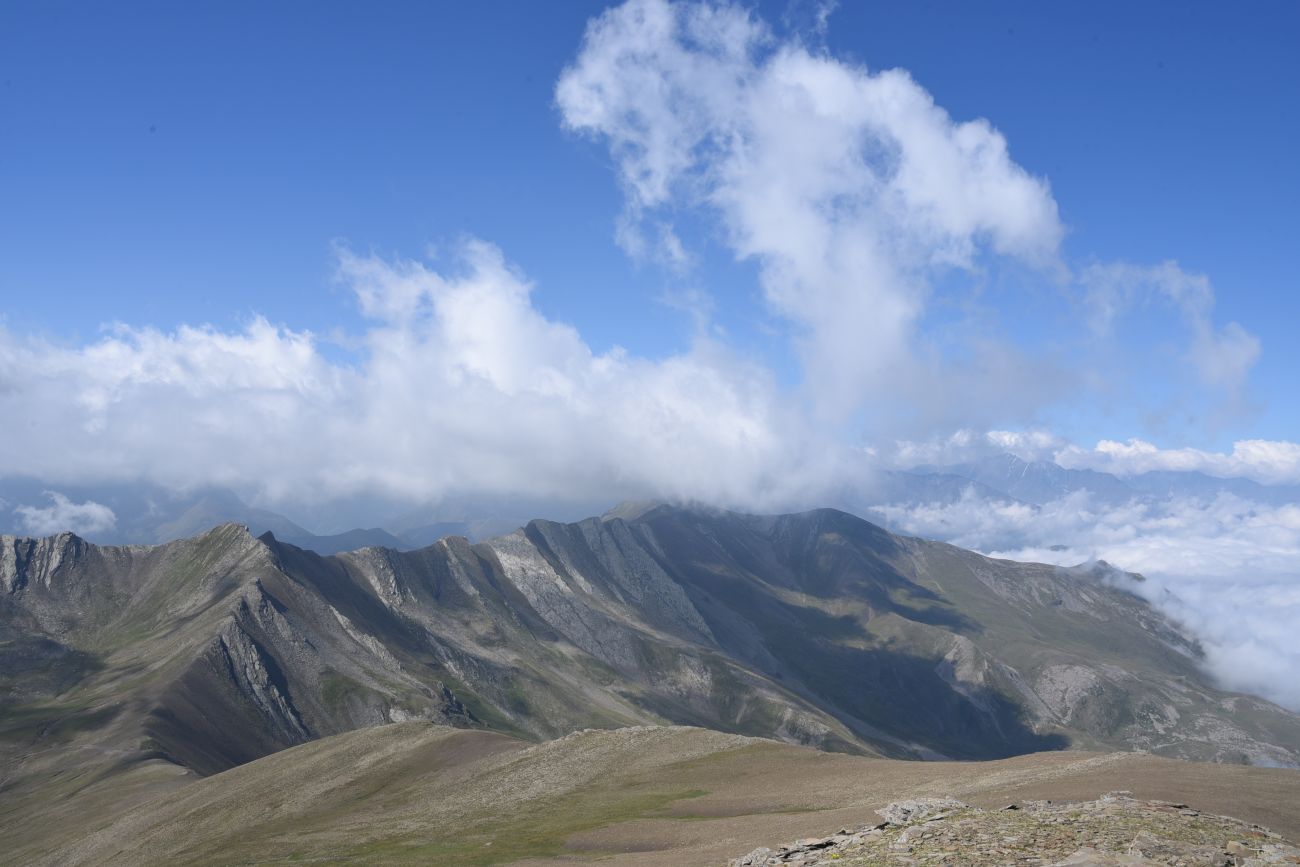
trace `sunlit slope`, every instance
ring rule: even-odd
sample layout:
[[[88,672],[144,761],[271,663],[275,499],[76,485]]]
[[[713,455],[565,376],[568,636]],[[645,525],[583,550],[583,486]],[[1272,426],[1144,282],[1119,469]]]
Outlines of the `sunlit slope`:
[[[276,863],[318,859],[372,863],[496,864],[566,856],[609,857],[617,864],[718,864],[741,851],[872,819],[872,809],[914,795],[945,795],[988,807],[1023,798],[1093,798],[1106,791],[1128,788],[1139,797],[1181,799],[1202,810],[1236,815],[1294,836],[1300,829],[1300,772],[1181,762],[1134,754],[1047,753],[985,763],[915,763],[847,756],[697,729],[649,728],[583,732],[539,745],[492,733],[408,723],[358,731],[302,745],[189,785],[112,821],[113,811],[103,806],[76,826],[42,826],[37,840],[6,822],[0,842],[19,861],[52,864]]]

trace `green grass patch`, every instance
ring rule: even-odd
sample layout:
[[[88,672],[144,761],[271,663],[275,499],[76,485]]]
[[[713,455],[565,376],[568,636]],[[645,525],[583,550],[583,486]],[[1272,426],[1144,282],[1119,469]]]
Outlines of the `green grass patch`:
[[[554,857],[564,853],[566,841],[575,834],[632,820],[659,816],[672,803],[709,794],[698,789],[651,793],[632,793],[623,788],[572,793],[546,802],[525,805],[513,818],[468,826],[457,836],[431,839],[422,835],[396,839],[375,841],[338,854],[342,859],[373,860],[383,862],[447,863],[471,867],[486,867],[532,857]],[[435,834],[448,829],[431,829]]]

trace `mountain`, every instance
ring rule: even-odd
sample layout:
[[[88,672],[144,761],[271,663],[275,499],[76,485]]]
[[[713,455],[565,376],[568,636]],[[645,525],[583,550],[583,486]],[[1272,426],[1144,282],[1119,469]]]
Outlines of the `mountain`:
[[[112,755],[120,765],[157,757],[199,774],[214,773],[294,744],[376,723],[418,718],[542,739],[582,728],[673,723],[786,740],[833,750],[904,757],[984,759],[1068,746],[1145,749],[1171,756],[1300,765],[1300,718],[1257,698],[1220,692],[1202,674],[1195,645],[1124,586],[1132,576],[993,560],[944,544],[897,536],[833,509],[770,518],[658,506],[572,524],[535,521],[514,533],[476,544],[453,536],[411,553],[375,547],[324,557],[229,523],[188,540],[157,546],[100,547],[67,533],[39,540],[5,537],[0,542],[0,668],[4,673],[0,737],[9,753],[52,738]]]
[[[983,760],[1067,748],[1145,750],[1165,756],[1300,766],[1300,718],[1260,699],[1218,691],[1200,669],[1196,645],[1127,588],[1138,578],[1100,566],[1074,570],[994,560],[944,544],[895,535],[834,509],[767,517],[642,503],[572,524],[539,521],[481,544],[451,536],[414,552],[372,547],[324,557],[234,523],[158,546],[98,546],[67,533],[40,539],[0,536],[0,827],[86,828],[79,816],[115,816],[207,777],[240,774],[288,748],[409,719],[540,742],[584,730],[688,724],[732,736],[757,736],[844,753],[904,758]],[[468,760],[495,750],[490,739],[465,741]],[[492,785],[516,787],[515,769]],[[362,750],[357,762],[390,761]],[[292,779],[277,763],[271,779]]]
[[[217,487],[181,492],[147,484],[51,485],[32,478],[11,477],[0,480],[0,532],[16,534],[24,527],[23,510],[50,511],[49,516],[36,522],[55,524],[59,530],[79,531],[84,538],[102,544],[155,544],[184,539],[223,523],[241,523],[255,536],[270,532],[281,540],[324,555],[371,546],[379,546],[405,550],[428,544],[440,536],[462,529],[461,525],[448,525],[441,534],[430,536],[427,532],[414,542],[379,528],[346,530],[335,534],[318,535],[276,512],[250,506],[234,493]],[[110,517],[83,529],[87,518],[59,511],[57,496],[75,504],[89,503],[107,510]]]
[[[975,462],[944,468],[943,473],[969,479],[1021,501],[1041,505],[1078,491],[1086,491],[1105,502],[1116,503],[1126,501],[1134,496],[1134,490],[1119,477],[1095,471],[1067,469],[1048,461],[1025,461],[1007,453]]]

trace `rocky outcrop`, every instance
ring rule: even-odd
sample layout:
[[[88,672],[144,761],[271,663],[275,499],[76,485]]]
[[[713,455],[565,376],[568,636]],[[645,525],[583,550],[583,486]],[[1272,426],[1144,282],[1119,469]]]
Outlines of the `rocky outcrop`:
[[[1181,867],[1259,867],[1300,863],[1300,848],[1267,829],[1230,818],[1205,814],[1184,804],[1136,800],[1124,793],[1113,793],[1083,804],[1039,801],[1011,804],[997,811],[982,810],[952,799],[920,799],[894,803],[877,812],[885,821],[819,838],[807,838],[773,848],[764,846],[729,862],[729,867],[866,867],[870,865],[947,865],[967,867],[999,867],[1009,864],[1061,867],[1118,867],[1122,865],[1165,865]]]
[[[242,628],[233,622],[219,637],[215,648],[233,684],[275,734],[287,744],[305,741],[311,737],[311,733],[305,725],[287,693],[287,684],[277,665]]]
[[[79,537],[70,533],[62,533],[55,536],[37,539],[8,536],[0,536],[0,586],[6,594],[16,593],[34,580],[48,588],[63,564],[75,562],[87,550],[88,544]]]

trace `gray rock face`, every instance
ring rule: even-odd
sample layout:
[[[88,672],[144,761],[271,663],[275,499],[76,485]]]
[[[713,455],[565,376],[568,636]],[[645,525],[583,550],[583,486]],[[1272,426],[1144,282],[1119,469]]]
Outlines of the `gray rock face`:
[[[73,562],[86,551],[87,543],[69,532],[42,539],[23,538],[12,536],[0,536],[0,585],[6,593],[13,593],[21,589],[34,580],[48,588],[63,564]]]
[[[969,806],[955,799],[945,798],[922,798],[895,802],[876,812],[890,825],[906,825],[927,820],[957,810],[965,809]]]
[[[233,622],[219,637],[216,649],[231,681],[278,737],[289,743],[302,742],[310,738],[311,734],[302,721],[296,709],[277,683],[283,683],[283,678],[275,668],[275,664],[249,636]]]

